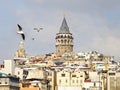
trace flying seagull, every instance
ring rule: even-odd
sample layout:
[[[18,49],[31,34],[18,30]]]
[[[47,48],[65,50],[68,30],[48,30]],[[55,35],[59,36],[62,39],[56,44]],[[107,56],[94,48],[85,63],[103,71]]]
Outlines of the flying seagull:
[[[38,33],[40,30],[43,30],[43,28],[34,28],[34,31],[35,29]]]
[[[23,40],[25,40],[25,36],[21,26],[18,24],[17,25],[19,30],[16,32],[21,35]]]

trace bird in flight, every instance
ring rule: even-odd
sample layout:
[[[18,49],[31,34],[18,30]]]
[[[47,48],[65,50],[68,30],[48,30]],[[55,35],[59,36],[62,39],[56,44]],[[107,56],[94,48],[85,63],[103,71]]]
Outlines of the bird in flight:
[[[23,40],[25,40],[25,35],[23,31],[21,26],[18,24],[17,23],[18,29],[17,34],[20,34],[21,35]]]
[[[43,28],[34,28],[34,31],[35,29],[38,33],[40,30],[43,30]]]

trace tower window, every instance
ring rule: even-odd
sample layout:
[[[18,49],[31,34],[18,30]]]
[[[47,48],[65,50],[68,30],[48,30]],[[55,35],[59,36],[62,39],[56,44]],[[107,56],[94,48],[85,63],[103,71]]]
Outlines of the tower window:
[[[61,38],[63,38],[63,35],[61,35]]]
[[[66,44],[67,40],[64,40],[64,44]]]
[[[70,43],[69,39],[68,42],[69,43]]]
[[[58,42],[60,43],[59,39]]]
[[[63,40],[61,40],[61,43],[63,43]]]

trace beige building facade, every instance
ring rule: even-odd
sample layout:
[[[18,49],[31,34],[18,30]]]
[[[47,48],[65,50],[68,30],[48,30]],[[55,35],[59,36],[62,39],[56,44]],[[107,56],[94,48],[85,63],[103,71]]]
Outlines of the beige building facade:
[[[56,77],[57,75],[57,79],[56,90],[59,90],[60,87],[71,87],[82,88],[84,85],[85,73],[83,71],[77,70],[64,70],[57,72],[57,73]],[[66,90],[68,90],[67,88]]]
[[[120,72],[113,71],[109,71],[108,73],[107,80],[107,90],[120,90]]]

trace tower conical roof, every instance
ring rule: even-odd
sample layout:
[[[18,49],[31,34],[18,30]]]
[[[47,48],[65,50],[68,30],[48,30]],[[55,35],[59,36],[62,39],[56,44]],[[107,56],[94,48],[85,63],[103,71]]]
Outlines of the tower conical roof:
[[[60,29],[59,33],[63,33],[61,34],[66,33],[70,33],[69,28],[66,21],[65,16],[62,23],[62,24],[60,28]]]

